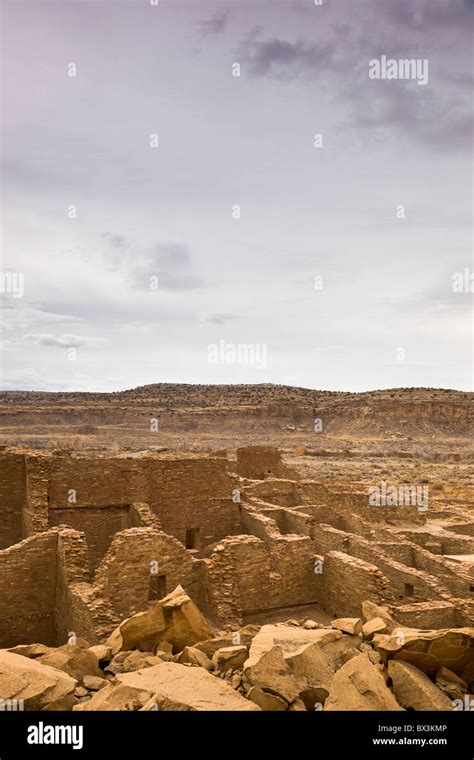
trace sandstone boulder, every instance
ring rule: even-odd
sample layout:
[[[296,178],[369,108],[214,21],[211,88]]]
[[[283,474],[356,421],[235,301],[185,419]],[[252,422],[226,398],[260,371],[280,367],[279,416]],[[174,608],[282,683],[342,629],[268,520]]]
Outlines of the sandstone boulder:
[[[351,635],[343,635],[340,630],[330,629],[321,629],[319,638],[308,644],[304,644],[286,655],[285,659],[293,675],[307,687],[316,687],[328,690],[337,670],[349,659],[358,655],[360,651],[353,645],[358,643],[359,638]]]
[[[54,648],[41,644],[36,643],[36,644],[23,645],[19,645],[15,647],[7,649],[9,652],[27,657],[32,659],[36,659],[53,651],[54,651]]]
[[[93,653],[96,657],[99,663],[107,663],[111,660],[112,656],[110,647],[103,645],[95,645],[88,648],[88,651]]]
[[[248,649],[242,645],[240,646],[235,646],[218,649],[213,656],[212,662],[216,670],[223,672],[229,671],[229,669],[242,667],[248,656]]]
[[[163,640],[158,643],[158,644],[156,648],[156,654],[160,653],[171,654],[173,653],[173,645],[169,642]]]
[[[278,646],[274,646],[269,650],[264,652],[258,656],[254,656],[248,659],[244,667],[244,674],[245,678],[251,685],[260,687],[261,689],[277,696],[289,703],[293,702],[299,695],[305,684],[293,677],[289,667],[283,656],[282,649]]]
[[[437,672],[435,679],[436,685],[452,700],[458,699],[462,701],[465,695],[468,691],[468,685],[465,680],[444,666]]]
[[[75,701],[74,692],[77,686],[77,680],[61,670],[42,664],[35,660],[0,649],[0,699],[24,700],[24,710],[65,709],[71,709]]]
[[[247,698],[259,706],[262,711],[285,711],[288,709],[288,705],[286,701],[277,696],[264,691],[260,687],[252,686],[247,694]]]
[[[397,623],[390,613],[389,608],[383,605],[378,605],[368,600],[367,600],[362,603],[362,616],[365,623],[375,618],[381,618],[385,623],[388,632],[390,633],[397,627]]]
[[[392,681],[392,689],[399,703],[405,707],[420,711],[441,710],[452,710],[452,702],[424,673],[414,666],[406,662],[391,659],[388,664],[388,674]]]
[[[120,652],[119,652],[113,657],[109,663],[104,669],[104,673],[108,675],[115,675],[118,673],[124,672],[124,661],[134,652],[132,651],[125,650]]]
[[[101,677],[103,674],[98,665],[97,657],[90,650],[74,645],[65,644],[38,658],[38,660],[41,664],[61,670],[79,681],[86,675]]]
[[[222,680],[215,677],[205,670],[175,663],[164,663],[153,667],[131,673],[118,674],[117,680],[127,686],[147,691],[149,695],[149,701],[143,709],[148,710],[155,709],[167,711],[178,710],[205,711],[213,710],[226,711],[259,710],[257,705],[247,700]]]
[[[359,654],[344,665],[337,671],[332,681],[324,707],[324,711],[391,711],[399,711],[403,709],[398,703],[390,690],[387,686],[383,677],[376,665],[372,664],[366,654]]]
[[[94,676],[90,676],[86,675],[83,679],[83,684],[86,689],[93,691],[97,691],[107,686],[108,682],[106,679]]]
[[[248,647],[251,643],[253,639],[260,631],[260,626],[250,624],[233,633],[223,633],[223,635],[212,638],[206,641],[202,641],[196,644],[195,647],[206,654],[211,661],[213,656],[218,649],[234,646],[242,645]]]
[[[208,670],[212,670],[212,662],[205,653],[195,647],[185,647],[173,660],[182,664],[189,664],[202,667]]]
[[[164,639],[173,645],[173,650],[177,652],[181,650],[186,646],[211,638],[213,634],[212,630],[200,611],[180,585],[175,590],[144,612],[138,613],[122,622],[109,638],[106,643],[114,654],[122,650],[139,649],[145,651],[155,650],[160,642]]]
[[[363,624],[362,620],[359,618],[339,618],[332,621],[331,624],[332,628],[339,630],[345,633],[356,635],[360,634],[362,632]]]
[[[376,617],[364,623],[362,631],[364,638],[372,638],[373,635],[377,633],[387,633],[387,623],[380,617]]]
[[[305,704],[302,699],[298,698],[288,707],[289,711],[306,711],[306,707]]]
[[[251,642],[249,653],[249,659],[246,665],[251,666],[253,658],[258,659],[262,654],[276,646],[280,647],[285,657],[289,656],[299,651],[307,645],[324,640],[335,640],[342,637],[342,633],[330,628],[319,628],[314,630],[310,630],[297,626],[292,626],[285,624],[269,624],[263,626],[253,638]]]
[[[123,660],[121,672],[130,672],[160,664],[164,660],[150,653],[144,653],[136,649]]]
[[[465,628],[426,630],[399,627],[389,635],[374,635],[374,642],[385,664],[392,659],[400,660],[411,663],[430,676],[434,676],[443,665],[462,677],[464,671],[474,660],[474,628]]]
[[[95,693],[92,698],[74,707],[73,711],[136,711],[141,709],[150,698],[149,691],[123,684],[107,684],[106,686]]]

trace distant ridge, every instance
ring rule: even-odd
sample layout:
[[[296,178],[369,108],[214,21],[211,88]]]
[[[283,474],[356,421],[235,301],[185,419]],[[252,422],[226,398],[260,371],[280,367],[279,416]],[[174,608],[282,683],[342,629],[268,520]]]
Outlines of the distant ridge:
[[[105,393],[0,391],[0,435],[2,440],[11,440],[15,432],[23,439],[30,435],[53,436],[56,430],[88,435],[87,426],[96,430],[93,434],[138,439],[143,447],[149,444],[149,418],[159,417],[160,441],[168,435],[193,434],[222,433],[226,435],[287,436],[289,432],[313,439],[315,419],[321,419],[323,433],[339,437],[368,437],[385,438],[395,435],[413,439],[422,438],[472,436],[474,429],[474,394],[462,391],[428,388],[398,388],[357,393],[325,391],[271,384],[200,385],[194,384],[157,383],[117,392]]]

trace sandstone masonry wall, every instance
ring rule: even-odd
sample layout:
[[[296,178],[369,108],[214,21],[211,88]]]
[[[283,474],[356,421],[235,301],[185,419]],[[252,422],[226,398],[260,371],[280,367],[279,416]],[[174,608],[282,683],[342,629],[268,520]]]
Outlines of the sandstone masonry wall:
[[[0,452],[0,549],[3,549],[21,540],[23,536],[22,515],[26,500],[26,468],[24,455],[18,455]]]
[[[54,644],[55,635],[54,622],[54,612],[56,597],[57,567],[57,532],[50,532],[33,536],[9,548],[0,551],[0,575],[3,593],[0,597],[0,647],[14,646],[21,643],[30,643],[38,641],[48,644]]]

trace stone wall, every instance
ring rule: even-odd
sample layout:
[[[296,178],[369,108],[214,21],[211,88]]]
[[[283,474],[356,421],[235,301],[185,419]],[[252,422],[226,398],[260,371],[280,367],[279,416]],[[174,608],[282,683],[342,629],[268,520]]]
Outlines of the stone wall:
[[[26,472],[24,455],[18,455],[0,452],[0,549],[3,549],[21,540],[23,536],[23,511],[26,501]]]
[[[88,549],[84,534],[72,529],[58,531],[57,574],[55,613],[55,637],[57,646],[67,643],[71,634],[81,637],[93,643],[98,642],[96,623],[92,614],[93,598],[88,561]]]
[[[294,480],[298,479],[297,474],[284,464],[282,461],[280,452],[275,448],[267,446],[248,446],[237,448],[237,473],[244,478],[259,480],[263,480],[266,478],[290,478]]]
[[[360,616],[362,603],[366,599],[378,604],[383,604],[393,598],[388,580],[380,571],[377,566],[371,563],[338,551],[330,551],[324,558],[323,570],[321,574],[315,576],[318,580],[318,596],[320,603],[324,610],[334,617]]]
[[[250,507],[242,505],[242,523],[249,535],[242,535],[224,539],[204,561],[204,584],[209,603],[217,616],[230,622],[241,619],[258,611],[282,609],[288,607],[313,603],[317,601],[317,583],[314,572],[314,557],[313,542],[309,536],[295,533],[282,534],[276,521],[271,517],[272,513],[260,514]]]
[[[97,538],[103,549],[107,537],[117,526],[119,530],[131,526],[124,512],[113,515],[113,508],[135,502],[145,502],[160,521],[163,530],[185,543],[187,531],[194,528],[199,537],[199,546],[203,547],[225,536],[238,533],[240,529],[238,510],[232,500],[235,479],[227,472],[225,459],[204,457],[174,460],[142,459],[97,459],[57,456],[31,459],[31,480],[34,490],[32,504],[37,512],[50,510],[47,524],[54,525],[64,522],[85,531],[92,539],[103,514],[93,511],[76,514],[74,510],[107,507],[111,514],[109,524],[100,529],[104,535]],[[97,549],[95,560],[101,554]]]
[[[292,480],[272,478],[245,485],[245,492],[249,499],[256,499],[276,505],[287,507],[303,505],[302,496],[298,487],[298,483]]]
[[[131,523],[129,506],[122,505],[120,506],[98,507],[72,507],[65,509],[50,509],[49,514],[49,522],[50,526],[66,525],[85,533],[89,552],[88,560],[92,569],[96,568],[105,554],[115,533],[127,529]]]
[[[54,613],[56,598],[57,566],[57,531],[34,535],[6,549],[0,551],[0,575],[2,587],[2,593],[0,597],[0,647],[8,647],[23,643],[40,642],[53,645],[55,640]]]
[[[390,611],[397,622],[404,626],[425,629],[436,629],[453,627],[457,626],[455,604],[441,601],[435,601],[403,605],[390,607]]]
[[[350,516],[354,514],[369,522],[380,522],[403,523],[408,521],[416,525],[423,525],[426,521],[426,514],[419,511],[417,505],[389,506],[377,506],[369,504],[369,493],[366,486],[360,485],[360,490],[355,487],[345,489],[343,484],[334,484],[327,481],[301,481],[300,486],[300,492],[305,503],[325,504],[332,507],[338,512],[343,514],[347,512]]]
[[[153,602],[171,592],[177,585],[181,585],[191,597],[196,598],[198,593],[196,576],[193,566],[195,561],[179,540],[161,531],[150,528],[132,528],[116,534],[106,555],[96,571],[94,582],[95,595],[109,600],[112,611],[119,618],[125,618],[145,609]],[[159,581],[155,581],[155,576],[159,576]],[[160,589],[157,597],[155,589]]]

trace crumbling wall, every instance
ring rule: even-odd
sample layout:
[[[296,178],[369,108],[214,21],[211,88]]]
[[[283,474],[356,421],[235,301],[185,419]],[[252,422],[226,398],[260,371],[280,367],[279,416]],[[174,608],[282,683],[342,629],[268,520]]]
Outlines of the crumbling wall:
[[[427,550],[412,544],[414,559],[414,567],[432,575],[438,579],[440,583],[447,587],[452,594],[457,597],[474,597],[473,591],[469,590],[473,587],[473,582],[465,572],[459,567],[454,566],[447,560],[440,556],[434,555]]]
[[[0,532],[0,549],[3,549],[21,540],[23,536],[22,514],[26,503],[26,471],[24,455],[13,454],[8,452],[0,451],[0,507],[1,511]]]
[[[398,531],[404,538],[421,547],[433,551],[432,547],[434,543],[439,545],[439,554],[474,554],[474,538],[446,531],[437,531],[436,533],[409,529]]]
[[[194,561],[191,555],[177,539],[163,532],[150,528],[132,528],[116,534],[105,557],[97,569],[94,581],[95,596],[109,600],[113,613],[123,619],[147,608],[151,602],[168,594],[178,585],[182,585],[189,595],[195,599],[198,592],[193,565]],[[156,588],[162,589],[158,597],[153,594]],[[157,583],[154,576],[161,576],[162,580]]]
[[[0,597],[0,647],[14,646],[18,644],[39,642],[50,645],[55,643],[54,613],[56,598],[57,566],[57,531],[52,531],[30,537],[0,552],[0,575],[2,586],[2,593]]]
[[[267,446],[247,446],[245,447],[237,448],[237,473],[242,477],[257,480],[263,480],[268,477],[277,478],[291,478],[293,481],[298,479],[297,473],[285,465],[282,461],[280,452],[275,448]]]
[[[435,576],[421,569],[407,566],[394,559],[374,543],[362,537],[340,531],[329,526],[314,526],[314,549],[318,554],[325,555],[331,551],[343,552],[367,562],[375,564],[390,582],[390,595],[398,600],[411,596],[413,602],[429,601],[436,599],[451,600],[452,594],[449,587]],[[416,550],[423,551],[413,545],[409,545],[415,558]]]
[[[55,508],[49,511],[49,522],[50,526],[66,525],[85,533],[89,550],[88,560],[92,569],[97,567],[107,550],[114,534],[130,527],[130,517],[128,504],[103,507],[85,507],[81,506],[64,509]]]
[[[250,500],[256,499],[276,505],[286,507],[298,506],[303,503],[301,494],[298,488],[298,483],[293,480],[283,479],[268,477],[268,479],[245,485],[244,490]]]
[[[44,455],[25,456],[26,468],[26,486],[27,496],[26,503],[23,515],[23,533],[24,537],[32,535],[37,532],[47,530],[49,522],[49,494],[48,496],[50,463],[52,458]]]
[[[56,645],[66,644],[72,633],[93,643],[98,641],[96,625],[92,612],[93,604],[93,597],[88,564],[88,549],[84,534],[72,529],[64,529],[58,532],[57,560],[58,564],[55,611],[54,619]]]
[[[154,512],[150,508],[148,504],[144,502],[135,502],[130,505],[130,527],[150,527],[161,531],[162,527],[161,522]]]
[[[367,599],[378,604],[383,604],[394,599],[390,589],[390,584],[388,580],[380,571],[376,565],[339,551],[331,551],[325,556],[321,574],[314,574],[318,581],[318,596],[321,606],[334,617],[353,616],[360,616],[362,602]]]
[[[99,459],[64,457],[55,457],[50,460],[49,486],[48,493],[50,510],[72,510],[130,504],[134,502],[145,502],[158,518],[164,530],[185,543],[187,530],[194,529],[199,532],[200,546],[204,547],[226,535],[236,534],[240,528],[239,513],[232,499],[235,481],[226,470],[227,459],[206,457],[174,460],[142,459]],[[81,522],[73,522],[73,515],[70,511],[66,516],[69,524],[88,531],[83,512]],[[90,534],[97,530],[93,520],[94,514],[90,513]],[[129,524],[119,524],[119,529],[127,528]],[[57,524],[57,519],[52,516],[52,523]]]
[[[278,609],[317,602],[317,584],[314,573],[314,555],[313,542],[308,535],[292,533],[282,534],[271,512],[260,514],[251,507],[242,505],[242,525],[251,535],[242,535],[224,539],[204,561],[203,579],[210,604],[221,621],[241,619],[258,611]]]
[[[437,629],[454,627],[457,625],[456,620],[456,609],[453,603],[438,600],[436,601],[426,602],[390,607],[390,611],[397,622],[404,626],[423,629]]]
[[[350,515],[355,515],[369,522],[389,522],[393,523],[400,522],[410,522],[414,524],[421,525],[426,522],[426,514],[419,511],[418,506],[412,505],[391,506],[387,505],[370,505],[369,500],[369,492],[361,483],[360,490],[345,488],[341,484],[325,481],[301,481],[300,486],[300,492],[305,502],[309,504],[314,503],[323,503],[334,508],[338,512],[342,513],[346,512]]]
[[[345,531],[349,530],[347,523],[347,518],[339,513],[333,508],[326,505],[306,505],[302,506],[298,506],[298,512],[306,514],[311,517],[313,523],[322,524],[327,524],[337,529]]]
[[[272,515],[277,523],[279,529],[282,534],[288,534],[292,533],[310,536],[312,531],[315,520],[315,518],[301,511],[293,509],[285,509],[284,508],[273,510]]]

